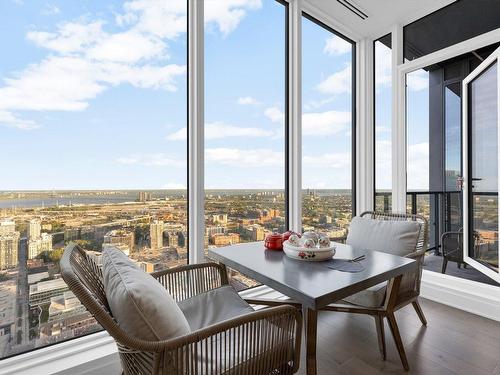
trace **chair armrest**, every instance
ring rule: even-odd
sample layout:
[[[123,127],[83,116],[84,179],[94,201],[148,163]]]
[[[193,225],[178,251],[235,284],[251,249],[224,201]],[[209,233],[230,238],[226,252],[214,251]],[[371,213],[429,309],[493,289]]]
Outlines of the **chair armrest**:
[[[224,285],[229,285],[227,274],[225,266],[215,263],[201,263],[182,266],[152,273],[151,275],[156,279],[167,289],[174,299],[178,302]]]
[[[415,260],[420,258],[424,256],[425,256],[425,251],[416,251],[406,255],[405,257],[408,258],[413,259]]]
[[[302,318],[297,309],[291,306],[279,306],[254,312],[209,326],[184,336],[167,341],[158,343],[158,349],[163,354],[157,357],[164,359],[164,364],[159,364],[160,368],[167,368],[167,373],[177,374],[184,373],[205,373],[206,369],[215,369],[216,374],[226,373],[231,369],[231,373],[251,374],[256,373],[273,373],[277,369],[279,373],[288,374],[294,373],[298,370],[300,358]]]

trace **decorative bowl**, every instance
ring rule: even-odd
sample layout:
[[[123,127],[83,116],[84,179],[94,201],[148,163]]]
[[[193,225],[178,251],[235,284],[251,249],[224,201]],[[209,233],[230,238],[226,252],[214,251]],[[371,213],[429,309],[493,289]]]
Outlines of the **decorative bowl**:
[[[287,241],[283,241],[283,249],[286,255],[291,258],[296,259],[308,261],[322,261],[330,259],[334,256],[336,251],[335,244],[329,247],[321,248],[317,247],[309,248],[300,247],[292,245]]]

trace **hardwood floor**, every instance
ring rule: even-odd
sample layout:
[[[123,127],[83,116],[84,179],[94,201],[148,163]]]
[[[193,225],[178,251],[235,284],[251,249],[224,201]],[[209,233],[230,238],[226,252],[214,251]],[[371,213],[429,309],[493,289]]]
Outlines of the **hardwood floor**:
[[[383,361],[380,355],[374,321],[373,317],[331,312],[320,312],[318,316],[318,343],[317,348],[318,374],[352,374],[356,375],[387,374],[405,374],[446,375],[450,374],[469,375],[500,375],[500,323],[421,298],[421,304],[428,321],[428,327],[423,326],[411,305],[397,312],[396,316],[410,366],[409,373],[403,370],[397,351],[389,331],[389,327],[385,321],[387,348],[387,360]],[[299,374],[305,374],[305,359],[303,354]]]

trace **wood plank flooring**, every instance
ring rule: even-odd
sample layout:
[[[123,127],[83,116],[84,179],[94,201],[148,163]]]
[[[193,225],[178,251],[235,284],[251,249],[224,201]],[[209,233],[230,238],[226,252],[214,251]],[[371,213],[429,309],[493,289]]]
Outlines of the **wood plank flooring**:
[[[410,365],[410,372],[404,372],[388,326],[386,321],[387,361],[382,361],[378,348],[375,324],[373,317],[331,312],[320,312],[318,319],[318,344],[317,348],[318,374],[322,375],[339,374],[367,375],[376,374],[477,375],[500,375],[500,322],[490,320],[428,300],[421,299],[421,304],[428,321],[428,327],[422,326],[413,308],[409,306],[397,312],[396,315]],[[303,354],[299,374],[305,375],[305,359]],[[301,353],[306,353],[304,347]]]

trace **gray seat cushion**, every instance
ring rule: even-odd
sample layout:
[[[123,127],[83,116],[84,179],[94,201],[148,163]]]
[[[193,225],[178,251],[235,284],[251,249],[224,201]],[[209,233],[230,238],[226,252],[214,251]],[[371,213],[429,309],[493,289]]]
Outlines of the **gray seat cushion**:
[[[387,282],[383,282],[348,297],[344,298],[344,301],[360,306],[369,307],[379,307],[383,304],[385,297]]]
[[[124,252],[113,247],[109,247],[103,250],[103,282],[108,302],[112,313],[118,324],[129,334],[137,338],[154,341],[176,337],[190,333],[189,325],[181,310],[166,289],[154,278],[140,269],[126,256]]]
[[[179,302],[179,306],[187,320],[192,331],[226,320],[249,313],[254,311],[250,305],[240,297],[233,287],[229,286],[222,286],[222,287],[200,294],[188,299]]]
[[[413,221],[400,221],[380,220],[361,217],[354,217],[351,222],[347,238],[346,243],[360,250],[373,250],[401,256],[405,256],[415,251],[421,227],[419,222]]]

